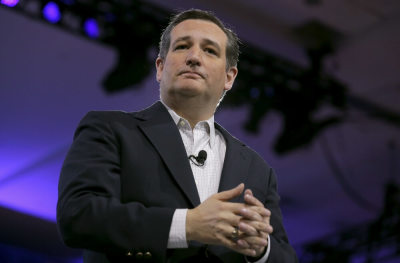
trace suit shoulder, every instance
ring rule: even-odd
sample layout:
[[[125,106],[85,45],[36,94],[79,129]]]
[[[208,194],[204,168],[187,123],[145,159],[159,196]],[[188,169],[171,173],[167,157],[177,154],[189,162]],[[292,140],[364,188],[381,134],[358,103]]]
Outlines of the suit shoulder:
[[[104,119],[108,119],[119,118],[124,116],[130,114],[130,113],[123,111],[116,110],[102,111],[92,110],[94,111],[90,111],[83,117],[86,118],[93,118]]]
[[[137,123],[137,119],[133,112],[115,111],[90,111],[82,118],[77,127],[74,134],[74,139],[78,136],[83,133],[88,134],[98,134],[105,135],[116,136],[122,132],[127,129],[131,129],[132,127],[136,127]]]
[[[81,123],[92,122],[109,122],[107,123],[118,122],[131,121],[136,119],[134,118],[137,112],[129,112],[114,110],[110,110],[112,111],[90,111],[82,118]]]
[[[255,161],[260,164],[264,165],[269,169],[270,167],[263,157],[257,152],[245,143],[240,140],[237,138],[231,135],[230,135],[234,142],[239,144],[241,147],[244,154],[254,161]]]
[[[241,147],[242,151],[246,156],[251,158],[251,159],[263,164],[265,164],[268,168],[270,167],[266,162],[256,151],[246,144],[231,134],[227,131],[220,125],[217,123],[216,122],[217,128],[217,130],[219,130],[225,138],[225,139],[230,141],[235,144],[239,145]]]
[[[251,158],[268,166],[269,168],[269,166],[263,157],[257,152],[249,146],[244,143],[240,141],[242,143],[244,151],[245,151],[247,155],[251,156]]]

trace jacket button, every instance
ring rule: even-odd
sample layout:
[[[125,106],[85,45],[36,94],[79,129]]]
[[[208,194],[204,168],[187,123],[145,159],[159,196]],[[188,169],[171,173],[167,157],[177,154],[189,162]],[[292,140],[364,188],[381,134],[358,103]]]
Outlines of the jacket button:
[[[147,259],[151,259],[152,258],[152,254],[150,252],[146,252],[144,255],[144,258]]]
[[[137,259],[141,259],[143,257],[143,253],[141,252],[137,252],[135,256]]]

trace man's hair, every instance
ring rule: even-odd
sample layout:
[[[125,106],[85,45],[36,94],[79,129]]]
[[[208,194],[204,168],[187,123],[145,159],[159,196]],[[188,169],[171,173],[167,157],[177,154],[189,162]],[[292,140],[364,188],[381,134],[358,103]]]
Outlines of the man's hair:
[[[173,28],[180,23],[186,20],[191,19],[197,19],[202,20],[209,21],[217,25],[226,35],[228,39],[226,49],[226,71],[232,67],[236,67],[238,62],[239,56],[239,45],[240,41],[238,37],[232,30],[225,26],[223,22],[219,19],[210,11],[205,11],[197,9],[189,9],[173,16],[170,21],[168,25],[164,30],[161,36],[159,47],[159,57],[165,61],[168,51],[170,47],[171,35],[170,35]]]

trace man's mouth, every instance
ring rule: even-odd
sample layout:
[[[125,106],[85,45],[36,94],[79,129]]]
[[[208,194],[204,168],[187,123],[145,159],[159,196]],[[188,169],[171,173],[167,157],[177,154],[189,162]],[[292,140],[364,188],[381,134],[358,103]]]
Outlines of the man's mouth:
[[[183,71],[178,75],[182,75],[189,78],[204,78],[203,74],[199,73],[201,72],[191,71]]]

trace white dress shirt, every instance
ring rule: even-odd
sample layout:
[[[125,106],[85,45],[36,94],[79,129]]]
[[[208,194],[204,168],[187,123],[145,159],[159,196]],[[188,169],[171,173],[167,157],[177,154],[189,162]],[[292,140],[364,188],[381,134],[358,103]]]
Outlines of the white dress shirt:
[[[226,147],[226,143],[224,137],[219,131],[215,129],[214,122],[214,116],[207,120],[198,122],[192,130],[188,121],[178,115],[171,109],[167,105],[163,103],[173,119],[179,130],[184,146],[186,150],[187,156],[193,155],[197,156],[201,150],[207,151],[207,158],[203,166],[197,166],[190,160],[190,164],[200,199],[201,203],[212,195],[218,192],[219,184],[225,157]],[[167,248],[188,248],[186,237],[186,219],[187,209],[176,209],[174,213],[170,230]],[[266,254],[256,263],[266,262],[271,247],[268,245]],[[269,236],[268,243],[269,244]]]

